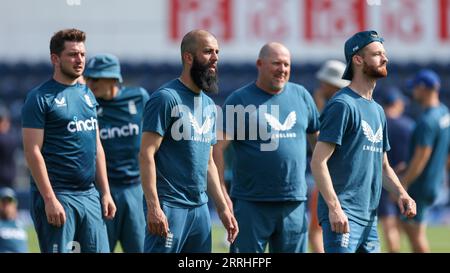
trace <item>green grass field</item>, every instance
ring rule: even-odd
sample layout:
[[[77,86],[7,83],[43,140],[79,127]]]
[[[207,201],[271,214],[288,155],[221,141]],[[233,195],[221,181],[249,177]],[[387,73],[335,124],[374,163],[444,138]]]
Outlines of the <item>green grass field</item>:
[[[446,226],[429,226],[427,230],[428,237],[430,244],[431,252],[440,253],[450,253],[450,227]],[[225,242],[225,230],[221,227],[223,226],[215,225],[213,227],[213,253],[225,253],[229,251]],[[30,252],[34,253],[39,252],[39,248],[37,240],[36,234],[33,227],[29,227],[27,231],[29,236],[29,246]],[[402,245],[401,252],[405,253],[409,253],[410,249],[406,237],[402,235]],[[382,248],[382,252],[385,252],[385,248],[381,232],[379,232],[380,236],[381,244]],[[121,248],[120,245],[116,247],[116,252],[121,252]]]

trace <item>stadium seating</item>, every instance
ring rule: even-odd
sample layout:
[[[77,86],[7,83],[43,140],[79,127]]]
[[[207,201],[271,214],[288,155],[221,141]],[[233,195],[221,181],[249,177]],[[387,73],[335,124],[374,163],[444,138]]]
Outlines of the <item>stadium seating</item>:
[[[20,138],[20,114],[24,99],[28,91],[51,77],[53,69],[49,63],[0,63],[0,102],[9,106],[13,123],[13,130]],[[151,93],[166,82],[179,76],[181,69],[180,64],[161,63],[131,63],[122,61],[122,71],[126,85],[143,86]],[[406,96],[410,96],[406,89],[405,81],[420,69],[425,67],[433,69],[441,76],[442,84],[441,99],[446,104],[450,106],[450,64],[431,63],[427,64],[410,63],[406,64],[391,63],[389,65],[389,77],[378,82],[377,89],[393,85],[397,86],[404,92]],[[220,63],[219,68],[220,78],[219,82],[220,90],[219,94],[211,96],[219,106],[231,92],[244,85],[256,79],[257,69],[253,63]],[[318,84],[315,74],[321,63],[297,63],[292,65],[291,74],[291,81],[304,85],[311,93]]]

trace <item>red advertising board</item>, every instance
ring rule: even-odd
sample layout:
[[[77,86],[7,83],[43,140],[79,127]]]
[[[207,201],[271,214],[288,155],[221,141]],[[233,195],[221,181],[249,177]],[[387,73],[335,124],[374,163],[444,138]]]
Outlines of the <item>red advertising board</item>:
[[[194,29],[208,29],[218,37],[222,41],[228,41],[232,36],[232,0],[210,0],[206,1],[198,0],[170,0],[169,10],[170,38],[175,41],[178,41],[182,38],[184,34]]]
[[[358,31],[366,29],[366,0],[341,0],[337,1],[327,0],[304,0],[305,2],[304,7],[302,7],[304,14],[304,30],[305,40],[310,42],[321,41],[327,41],[335,39],[337,37],[347,37]]]

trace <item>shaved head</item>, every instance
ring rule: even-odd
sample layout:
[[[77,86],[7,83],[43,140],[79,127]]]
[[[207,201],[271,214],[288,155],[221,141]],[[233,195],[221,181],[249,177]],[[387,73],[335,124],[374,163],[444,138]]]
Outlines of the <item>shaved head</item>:
[[[289,81],[290,72],[291,58],[289,50],[283,45],[279,43],[275,42],[271,42],[264,45],[260,50],[257,62],[256,62],[258,70],[258,77],[256,83],[258,87],[267,92],[272,94],[280,92],[284,88],[285,84]]]
[[[274,53],[281,53],[286,54],[290,56],[290,53],[288,49],[283,45],[279,43],[275,42],[271,42],[266,44],[261,48],[261,49],[258,56],[259,59],[266,59]]]
[[[194,89],[199,89],[208,92],[218,93],[217,61],[218,62],[219,47],[217,39],[210,32],[203,30],[194,30],[187,33],[183,38],[181,44],[181,54],[184,78],[193,82]]]
[[[211,37],[215,39],[214,35],[213,35],[207,31],[203,30],[193,30],[189,32],[183,37],[181,44],[181,55],[186,52],[194,54],[198,47],[200,43],[198,42],[202,39],[208,38]],[[183,63],[184,63],[183,57],[182,59]]]

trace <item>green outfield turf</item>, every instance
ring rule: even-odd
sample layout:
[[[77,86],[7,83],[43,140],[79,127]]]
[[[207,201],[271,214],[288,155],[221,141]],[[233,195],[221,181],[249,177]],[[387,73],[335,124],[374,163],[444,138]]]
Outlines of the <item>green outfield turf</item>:
[[[437,252],[450,253],[450,226],[429,226],[427,232],[431,250],[433,252]],[[228,248],[225,242],[225,231],[222,227],[218,225],[214,225],[213,230],[213,252],[218,253],[224,253],[228,252]],[[30,251],[34,253],[39,251],[39,249],[36,234],[33,227],[28,228],[29,242]],[[409,246],[405,236],[402,236],[402,246],[401,251],[406,253],[410,252]],[[382,248],[382,253],[386,249],[383,242],[382,233],[380,233],[380,237]],[[116,247],[116,252],[121,252],[120,245]]]

